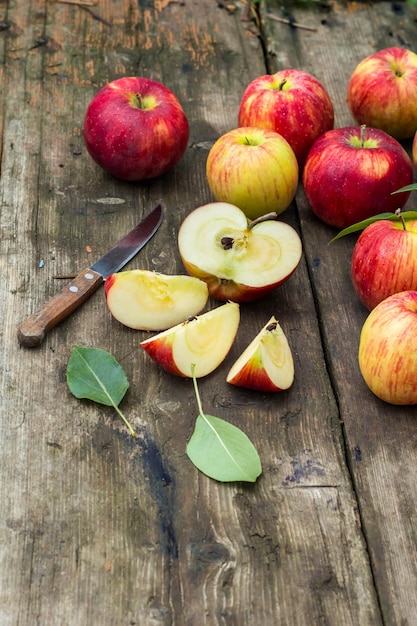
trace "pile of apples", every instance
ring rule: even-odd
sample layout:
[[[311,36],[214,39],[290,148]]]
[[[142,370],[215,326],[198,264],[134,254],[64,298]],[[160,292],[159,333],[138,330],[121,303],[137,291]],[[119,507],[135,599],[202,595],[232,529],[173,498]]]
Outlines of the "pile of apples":
[[[193,363],[196,377],[208,375],[225,360],[237,333],[243,304],[261,298],[288,280],[299,264],[302,254],[301,240],[296,230],[278,218],[292,203],[300,182],[312,212],[328,225],[342,229],[381,213],[401,210],[409,198],[413,177],[413,162],[417,168],[417,53],[395,46],[375,53],[363,60],[352,73],[347,89],[347,104],[357,125],[335,129],[333,104],[324,86],[314,76],[300,69],[288,69],[253,80],[244,90],[239,107],[238,126],[217,139],[209,152],[206,165],[207,182],[215,201],[195,209],[182,222],[178,234],[178,250],[187,275],[169,276],[143,270],[122,271],[106,279],[105,294],[109,310],[117,320],[130,328],[160,332],[140,344],[161,367],[173,374],[190,377]],[[367,227],[359,237],[352,258],[352,279],[357,296],[371,312],[360,336],[359,364],[366,383],[381,399],[398,404],[417,404],[417,332],[400,338],[409,357],[400,368],[399,337],[391,327],[388,332],[397,339],[383,339],[384,306],[395,311],[402,305],[408,313],[395,319],[413,317],[407,324],[413,329],[417,313],[417,219],[391,221],[379,220]],[[146,180],[164,174],[182,158],[189,139],[189,123],[177,97],[164,85],[143,77],[128,77],[111,82],[96,94],[86,111],[83,130],[86,146],[93,159],[109,174],[126,181]],[[227,382],[264,392],[290,388],[295,376],[290,346],[276,318],[271,317],[229,371]],[[399,141],[414,138],[411,158]],[[224,303],[202,314],[210,298]],[[382,364],[390,364],[384,374]]]

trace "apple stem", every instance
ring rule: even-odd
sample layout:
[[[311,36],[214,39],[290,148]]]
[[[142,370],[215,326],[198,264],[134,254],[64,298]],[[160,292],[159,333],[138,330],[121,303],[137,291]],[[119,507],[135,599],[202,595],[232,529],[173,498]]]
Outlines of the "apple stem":
[[[401,212],[401,210],[399,207],[395,212],[395,214],[399,217],[402,224],[403,230],[407,230],[406,223],[406,222]]]
[[[284,86],[287,82],[287,78],[284,78],[281,82],[279,86],[279,90],[282,90]]]
[[[277,218],[278,216],[276,212],[271,212],[257,218],[249,223],[249,229],[253,228],[255,225],[264,221],[272,220]]]
[[[360,144],[360,145],[363,149],[365,141],[366,126],[367,125],[363,124],[361,126]]]

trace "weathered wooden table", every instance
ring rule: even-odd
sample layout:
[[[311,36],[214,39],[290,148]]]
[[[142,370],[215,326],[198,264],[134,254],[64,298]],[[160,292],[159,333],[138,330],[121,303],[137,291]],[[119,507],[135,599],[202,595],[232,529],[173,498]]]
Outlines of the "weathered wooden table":
[[[417,624],[417,490],[414,475],[417,457],[417,409],[393,407],[378,401],[362,382],[357,362],[359,332],[367,313],[354,295],[348,270],[355,236],[327,245],[336,232],[313,217],[300,189],[295,202],[282,216],[303,235],[304,257],[293,278],[268,298],[244,307],[239,335],[226,364],[199,383],[206,410],[239,426],[248,434],[260,453],[264,473],[256,484],[219,484],[198,472],[184,453],[197,413],[192,383],[165,374],[151,362],[139,345],[146,333],[130,331],[110,317],[101,288],[78,312],[52,332],[39,349],[21,349],[16,338],[17,325],[63,285],[55,276],[75,273],[101,255],[161,199],[167,210],[159,232],[129,265],[168,273],[183,272],[175,242],[180,223],[192,209],[212,199],[205,178],[205,161],[212,142],[237,124],[237,108],[244,88],[254,77],[286,67],[299,67],[316,75],[328,89],[335,107],[337,127],[352,124],[345,100],[347,80],[358,62],[376,49],[395,45],[417,48],[416,14],[409,4],[381,2],[373,5],[350,3],[260,4],[260,20],[248,4],[210,0],[106,0],[94,5],[66,1],[16,0],[0,4],[1,133],[2,145],[0,192],[1,240],[1,332],[0,565],[0,626],[243,625],[413,626]],[[81,133],[86,106],[101,86],[119,76],[139,74],[162,81],[178,95],[190,121],[190,144],[181,162],[169,174],[146,184],[123,184],[100,171],[87,154]],[[297,374],[289,392],[267,395],[232,388],[224,381],[228,366],[272,313],[278,317],[292,347]],[[131,386],[122,406],[140,435],[134,440],[113,410],[71,396],[64,375],[71,350],[74,345],[100,347],[112,353],[126,370]],[[294,18],[304,29],[279,22],[276,18]],[[417,206],[415,193],[407,206]]]

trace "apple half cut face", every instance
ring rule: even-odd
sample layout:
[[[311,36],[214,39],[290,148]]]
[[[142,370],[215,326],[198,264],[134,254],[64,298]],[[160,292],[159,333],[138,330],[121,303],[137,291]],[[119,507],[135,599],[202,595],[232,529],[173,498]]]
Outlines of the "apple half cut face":
[[[207,282],[210,296],[217,300],[238,302],[242,303],[256,300],[283,283],[289,278],[299,264],[302,253],[301,239],[295,229],[286,223],[272,218],[261,221],[255,220],[251,222],[240,208],[226,202],[214,202],[199,207],[190,213],[183,222],[178,233],[178,245],[181,259],[188,274],[201,279]]]
[[[267,392],[275,392],[288,389],[294,381],[294,364],[291,350],[284,332],[273,315],[268,322],[248,346],[234,364],[227,375],[227,383],[253,390]]]
[[[208,289],[206,283],[193,277],[184,275],[167,275],[147,270],[139,269],[114,273],[105,280],[104,288],[107,306],[114,318],[124,325],[133,329],[140,330],[154,331],[165,330],[199,313],[206,305],[208,298]]]
[[[228,354],[236,335],[240,319],[240,312],[238,303],[229,302],[205,313],[190,318],[186,321],[140,343],[142,347],[159,366],[170,373],[183,377],[192,377],[191,365],[195,365],[194,373],[196,378],[208,375],[220,365]]]

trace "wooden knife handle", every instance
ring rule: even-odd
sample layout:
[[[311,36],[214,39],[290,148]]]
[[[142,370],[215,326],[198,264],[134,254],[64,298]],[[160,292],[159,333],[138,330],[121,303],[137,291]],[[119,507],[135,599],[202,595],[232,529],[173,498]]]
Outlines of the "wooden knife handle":
[[[103,276],[91,269],[87,269],[82,272],[46,303],[42,307],[23,322],[18,329],[18,341],[22,346],[27,348],[39,346],[45,338],[46,334],[58,324],[65,319],[85,301],[103,282]]]

